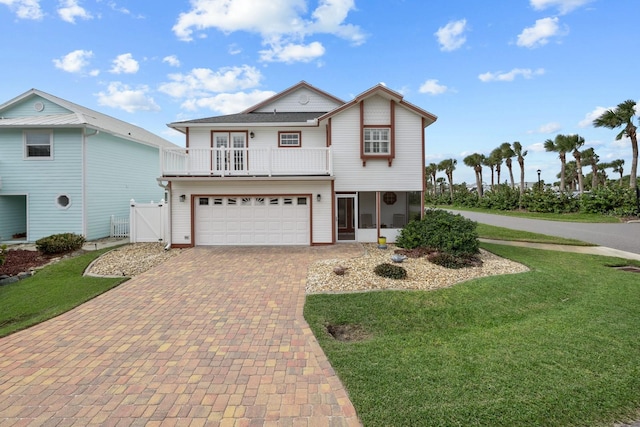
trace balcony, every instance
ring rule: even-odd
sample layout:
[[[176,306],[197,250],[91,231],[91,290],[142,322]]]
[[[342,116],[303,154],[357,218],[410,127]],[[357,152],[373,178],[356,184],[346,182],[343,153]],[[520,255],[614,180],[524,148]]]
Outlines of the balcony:
[[[276,176],[298,176],[325,175],[329,176],[333,175],[330,148],[166,148],[161,151],[162,176],[263,176],[267,177]]]

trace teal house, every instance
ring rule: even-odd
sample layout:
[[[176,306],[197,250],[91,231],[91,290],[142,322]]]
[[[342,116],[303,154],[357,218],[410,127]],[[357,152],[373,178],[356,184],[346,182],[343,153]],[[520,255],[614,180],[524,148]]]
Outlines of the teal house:
[[[174,144],[144,129],[38,90],[32,89],[0,106],[0,243],[34,242],[39,239],[53,234],[70,232],[83,235],[88,241],[110,236],[112,216],[118,217],[129,216],[130,199],[142,202],[158,201],[165,197],[165,189],[158,184],[157,178],[161,176],[160,167],[160,152],[162,148],[176,148]]]

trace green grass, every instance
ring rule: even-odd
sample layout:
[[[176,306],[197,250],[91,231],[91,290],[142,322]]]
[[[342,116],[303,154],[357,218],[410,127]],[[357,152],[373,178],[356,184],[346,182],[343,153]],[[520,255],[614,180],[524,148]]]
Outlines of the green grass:
[[[127,280],[127,278],[115,278],[83,277],[82,275],[87,266],[100,255],[110,249],[97,250],[75,257],[65,259],[44,268],[31,277],[12,284],[0,287],[0,337],[31,326],[59,315],[97,296]]]
[[[538,243],[567,245],[578,246],[594,246],[593,244],[573,239],[568,239],[556,236],[545,235],[531,232],[515,230],[507,228],[480,223],[477,223],[477,231],[480,238],[510,241],[518,241]]]
[[[531,272],[478,279],[436,291],[393,291],[308,296],[305,308],[305,317],[347,390],[365,426],[610,426],[615,421],[637,416],[640,405],[640,341],[637,334],[640,321],[640,274],[615,270],[609,266],[633,263],[620,259],[487,244],[482,244],[487,250],[530,266]],[[328,324],[358,324],[371,336],[360,342],[343,343],[334,339],[325,331]]]
[[[447,205],[439,205],[435,206],[427,206],[430,207],[448,210],[454,210],[474,212],[525,218],[556,221],[594,223],[619,223],[621,222],[619,218],[611,216],[595,214],[573,213],[560,214],[550,213],[540,213],[521,211],[504,211],[480,208],[472,208]]]

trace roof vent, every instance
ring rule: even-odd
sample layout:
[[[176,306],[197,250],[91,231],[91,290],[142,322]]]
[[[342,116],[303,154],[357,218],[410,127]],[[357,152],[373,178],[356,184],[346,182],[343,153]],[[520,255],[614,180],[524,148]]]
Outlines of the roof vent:
[[[35,102],[33,106],[35,111],[40,112],[44,110],[44,106],[45,107],[43,102],[38,101],[36,102]]]

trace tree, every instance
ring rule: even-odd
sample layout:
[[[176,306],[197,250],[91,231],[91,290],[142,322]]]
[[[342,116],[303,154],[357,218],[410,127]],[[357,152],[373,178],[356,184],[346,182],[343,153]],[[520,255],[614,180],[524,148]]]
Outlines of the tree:
[[[576,163],[575,161],[569,161],[566,165],[566,177],[569,188],[571,191],[575,191],[577,187],[578,177]]]
[[[565,177],[566,161],[566,152],[573,150],[568,136],[564,135],[558,134],[554,140],[548,139],[544,142],[544,147],[547,152],[557,152],[559,158],[561,162],[560,183],[560,191],[565,191],[566,187]]]
[[[489,158],[490,156],[493,160],[497,178],[497,182],[499,186],[500,185],[501,179],[501,167],[504,159],[503,155],[503,151],[501,147],[498,147],[491,151]]]
[[[581,160],[581,153],[579,149],[584,145],[585,139],[577,134],[573,134],[566,137],[571,149],[576,162],[576,169],[578,181],[578,190],[581,195],[584,190],[583,177]]]
[[[524,159],[528,152],[527,150],[522,151],[524,150],[520,142],[516,141],[512,144],[514,153],[517,158],[518,163],[520,167],[520,193],[522,197],[524,190],[525,182]]]
[[[469,155],[463,159],[465,165],[474,169],[476,180],[476,185],[478,197],[482,197],[483,193],[482,185],[482,166],[485,156],[478,153],[474,153]]]
[[[493,158],[490,156],[483,156],[482,165],[486,166],[490,168],[491,174],[491,190],[495,189],[494,188],[495,182],[494,168],[496,164],[495,162],[495,158]]]
[[[438,169],[436,163],[430,163],[429,165],[425,167],[425,173],[427,176],[431,185],[433,192],[433,196],[436,197],[436,174]]]
[[[637,136],[636,132],[637,128],[633,123],[633,119],[636,113],[636,102],[632,100],[627,100],[619,104],[616,108],[607,110],[592,122],[595,127],[603,127],[611,129],[615,129],[624,126],[623,130],[615,136],[617,141],[626,136],[630,139],[632,148],[632,162],[630,174],[630,187],[635,189],[637,185],[638,148]]]
[[[516,155],[509,142],[504,142],[500,147],[502,151],[502,156],[505,160],[505,163],[509,171],[510,180],[511,184],[511,188],[514,189],[515,188],[513,172],[512,167],[512,158]]]
[[[441,161],[438,165],[438,170],[444,171],[447,177],[449,184],[449,189],[451,201],[452,203],[454,198],[453,191],[453,178],[452,176],[457,164],[457,160],[452,158],[450,159],[446,159]]]
[[[444,186],[446,181],[445,178],[441,177],[438,177],[436,181],[438,185],[440,190],[440,194],[443,194],[444,190]]]
[[[598,185],[598,166],[599,156],[595,152],[593,148],[589,148],[581,152],[581,159],[590,164],[591,168],[591,176],[592,180],[591,187],[593,191]]]
[[[609,166],[614,169],[613,170],[614,173],[619,173],[620,177],[619,183],[622,187],[622,183],[624,168],[624,160],[622,159],[617,159],[609,163]]]

